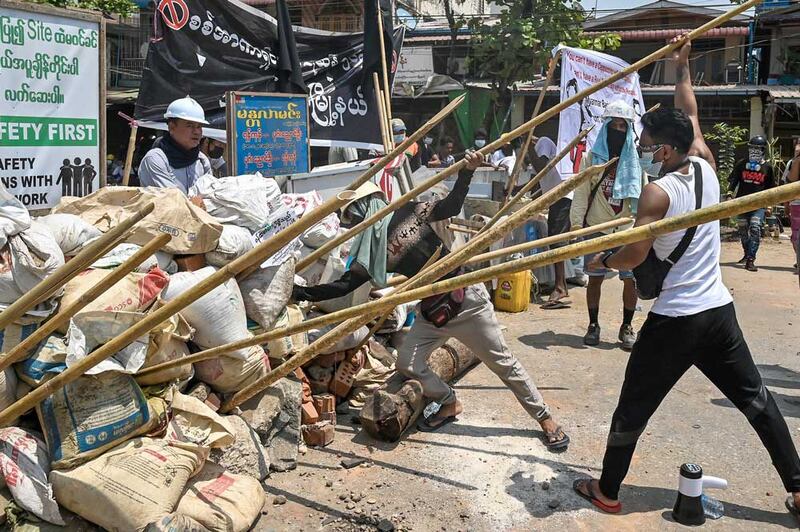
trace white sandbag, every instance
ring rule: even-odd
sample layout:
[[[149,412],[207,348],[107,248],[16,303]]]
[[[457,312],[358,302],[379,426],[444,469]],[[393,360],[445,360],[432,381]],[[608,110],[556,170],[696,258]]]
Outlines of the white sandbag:
[[[251,336],[247,328],[246,314],[240,290],[234,279],[230,279],[183,309],[180,313],[196,331],[193,341],[204,350],[247,338]],[[193,272],[180,272],[172,276],[168,285],[162,294],[163,301],[170,301],[212,275],[216,269],[212,267],[206,267]],[[246,348],[230,352],[228,356],[245,360],[249,354]]]
[[[65,256],[73,256],[88,242],[102,235],[99,230],[76,215],[70,214],[57,213],[36,218],[35,221],[47,227],[54,237]]]
[[[57,525],[65,525],[53,495],[52,488],[48,481],[50,470],[49,458],[44,442],[30,433],[18,427],[0,428],[0,473],[18,505],[41,519]]]
[[[235,442],[235,430],[226,419],[215,412],[202,401],[195,397],[176,392],[172,392],[169,399],[173,416],[167,428],[166,439],[178,442],[194,444],[199,446],[211,448],[224,448]]]
[[[103,256],[92,264],[90,268],[109,269],[113,269],[120,265],[141,249],[142,246],[136,244],[122,243],[114,247]],[[133,271],[141,273],[146,273],[151,269],[160,266],[156,256],[152,255],[140,263]]]
[[[4,371],[0,372],[0,410],[3,410],[16,401],[17,386],[18,384],[17,376],[13,368],[6,368]]]
[[[177,313],[157,326],[150,332],[147,352],[142,370],[161,363],[187,357],[190,353],[187,342],[191,340],[194,330],[181,315]],[[176,380],[184,380],[192,377],[194,373],[192,363],[179,366],[149,374],[135,376],[137,383],[143,386],[165,383]],[[161,306],[159,301],[152,307],[151,312]]]
[[[295,259],[291,258],[282,265],[268,268],[260,268],[239,283],[247,317],[259,324],[263,330],[270,330],[290,299],[293,287]]]
[[[285,336],[271,340],[266,344],[265,348],[269,357],[273,359],[283,360],[290,354],[302,349],[308,345],[308,336],[306,332],[302,331],[289,336]],[[302,309],[296,304],[291,304],[286,306],[279,316],[274,324],[274,328],[281,328],[295,325],[300,323],[305,320],[305,315]],[[263,329],[258,328],[254,331],[258,334],[265,332]]]
[[[248,229],[234,225],[224,224],[222,232],[216,250],[206,253],[206,261],[209,265],[221,267],[241,256],[253,249],[254,245],[253,235]]]
[[[107,530],[123,532],[140,531],[173,511],[179,500],[190,477],[201,469],[208,451],[191,445],[142,437],[134,439],[118,446],[106,453],[83,465],[68,471],[52,471],[50,478],[56,498],[60,505]]]
[[[189,517],[181,514],[172,513],[162,517],[156,521],[149,524],[144,530],[144,532],[209,532],[208,529]]]
[[[265,352],[261,346],[258,345],[243,349],[246,353],[244,360],[223,355],[209,360],[194,363],[195,376],[212,387],[216,392],[227,393],[236,392],[265,376],[270,369],[269,361]]]
[[[363,326],[343,337],[333,346],[319,353],[321,354],[328,354],[352,349],[359,345],[366,337],[369,331],[369,327]],[[319,328],[310,329],[308,332],[308,339],[309,343],[313,343],[325,334],[329,332],[339,324],[330,324]],[[313,313],[309,315],[309,320],[322,314]]]
[[[65,340],[61,335],[50,335],[24,360],[14,365],[16,373],[20,380],[31,386],[36,387],[62,372],[67,368],[66,364],[67,348]]]
[[[0,303],[10,304],[14,302],[32,289],[41,281],[56,271],[65,261],[63,253],[55,239],[47,228],[40,224],[33,222],[29,228],[8,238],[8,246],[0,250]],[[61,295],[61,289],[52,295],[50,299],[54,299]]]
[[[141,312],[148,309],[155,301],[170,280],[167,274],[159,269],[153,269],[144,274],[131,272],[83,308],[77,315],[86,312],[96,311],[119,312]],[[89,269],[77,275],[66,284],[61,303],[62,308],[73,303],[92,287],[112,273],[108,270],[100,269]],[[68,329],[68,324],[63,324],[56,330],[65,335]]]
[[[173,274],[178,272],[178,266],[174,259],[173,255],[162,251],[155,251],[155,257],[158,263],[159,268],[169,274]]]
[[[38,329],[43,320],[38,317],[25,315],[20,319],[10,324],[4,329],[0,331],[0,353],[7,353],[32,334]]]
[[[127,330],[143,319],[144,314],[136,312],[122,312],[91,311],[79,313],[71,319],[67,335],[68,340],[66,363],[67,367],[72,367],[101,345],[106,343]],[[87,375],[95,375],[106,372],[119,372],[129,374],[135,374],[144,364],[148,348],[148,335],[143,335],[110,357],[84,372]]]
[[[340,228],[340,222],[338,217],[335,213],[331,213],[316,224],[304,232],[301,237],[303,244],[312,248],[318,248],[325,244],[332,239],[337,236]]]
[[[0,248],[5,247],[10,236],[15,235],[29,228],[31,224],[31,217],[26,207],[16,198],[0,183]]]
[[[250,476],[233,474],[216,464],[208,462],[200,473],[189,481],[176,509],[176,513],[187,516],[198,522],[212,532],[243,532],[248,531],[260,514],[266,498],[265,493],[258,480]]]
[[[223,224],[233,224],[254,231],[259,230],[266,222],[270,211],[269,202],[280,195],[280,189],[274,178],[263,178],[260,174],[215,178],[209,174],[199,178],[189,190],[189,197],[200,196],[203,200],[206,211]]]
[[[68,384],[58,393],[50,396],[35,407],[49,450],[53,469],[74,467],[124,441],[149,431],[164,420],[166,413],[166,405],[163,400],[155,397],[146,400],[142,391],[131,376],[114,372],[109,372],[94,376],[83,376]]]

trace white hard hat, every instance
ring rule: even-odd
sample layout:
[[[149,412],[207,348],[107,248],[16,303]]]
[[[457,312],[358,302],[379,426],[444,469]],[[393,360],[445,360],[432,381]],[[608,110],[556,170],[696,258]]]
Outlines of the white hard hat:
[[[205,119],[204,111],[200,104],[188,95],[184,98],[178,99],[170,103],[164,116],[165,119],[176,118],[206,125],[210,124]]]
[[[633,108],[622,100],[617,100],[610,103],[605,110],[602,117],[603,119],[612,118],[621,118],[632,121],[636,120],[636,115]]]

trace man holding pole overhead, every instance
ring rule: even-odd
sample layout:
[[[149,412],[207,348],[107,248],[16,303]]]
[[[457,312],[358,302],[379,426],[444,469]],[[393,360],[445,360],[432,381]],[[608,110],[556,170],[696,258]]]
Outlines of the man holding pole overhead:
[[[633,270],[641,296],[656,299],[630,355],[617,407],[613,415],[600,479],[579,479],[573,485],[577,493],[605,512],[620,512],[619,489],[628,471],[638,439],[660,403],[685,372],[693,365],[704,373],[746,417],[766,448],[789,496],[786,502],[787,508],[796,516],[800,498],[800,461],[789,431],[773,397],[763,383],[737,321],[732,299],[722,280],[719,264],[720,248],[719,221],[624,246],[618,252],[596,255],[593,265],[619,270]],[[720,190],[713,159],[700,130],[697,106],[691,84],[689,57],[691,46],[688,42],[672,54],[678,66],[674,109],[662,108],[642,116],[641,163],[645,172],[659,177],[644,187],[640,198],[636,227],[718,203]]]

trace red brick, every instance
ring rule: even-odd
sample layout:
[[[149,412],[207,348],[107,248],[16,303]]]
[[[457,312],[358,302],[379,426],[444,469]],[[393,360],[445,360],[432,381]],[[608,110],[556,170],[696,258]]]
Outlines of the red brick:
[[[303,425],[301,428],[302,435],[306,444],[310,446],[323,447],[328,445],[333,442],[335,433],[334,427],[329,421],[321,421],[320,423]]]
[[[348,351],[348,358],[338,367],[331,385],[330,392],[339,397],[346,397],[352,387],[356,374],[364,367],[365,361],[365,356],[363,350],[353,351]]]
[[[335,412],[336,402],[335,396],[326,392],[325,394],[314,395],[313,398],[314,404],[317,410],[321,414]]]
[[[182,272],[187,271],[196,271],[205,267],[206,265],[205,254],[196,254],[194,255],[187,255],[175,256],[174,259],[178,267],[178,270]]]
[[[319,415],[312,402],[302,403],[301,418],[303,424],[312,424],[317,423],[320,419]]]

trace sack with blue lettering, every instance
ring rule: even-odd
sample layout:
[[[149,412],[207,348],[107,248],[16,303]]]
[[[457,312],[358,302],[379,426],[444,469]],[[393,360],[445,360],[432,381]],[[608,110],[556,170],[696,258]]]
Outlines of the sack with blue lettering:
[[[7,353],[36,331],[43,320],[39,318],[28,319],[28,316],[24,316],[21,321],[17,321],[7,325],[5,329],[0,330],[0,353]]]
[[[14,368],[20,380],[33,387],[37,387],[46,381],[62,372],[67,368],[66,361],[67,348],[64,338],[58,335],[52,335],[40,343],[36,350],[25,360],[16,364]]]
[[[37,405],[36,410],[49,450],[53,469],[72,468],[131,438],[166,427],[166,403],[160,398],[145,399],[143,392],[131,375],[115,372],[106,372],[98,375],[83,376],[69,384]]]

